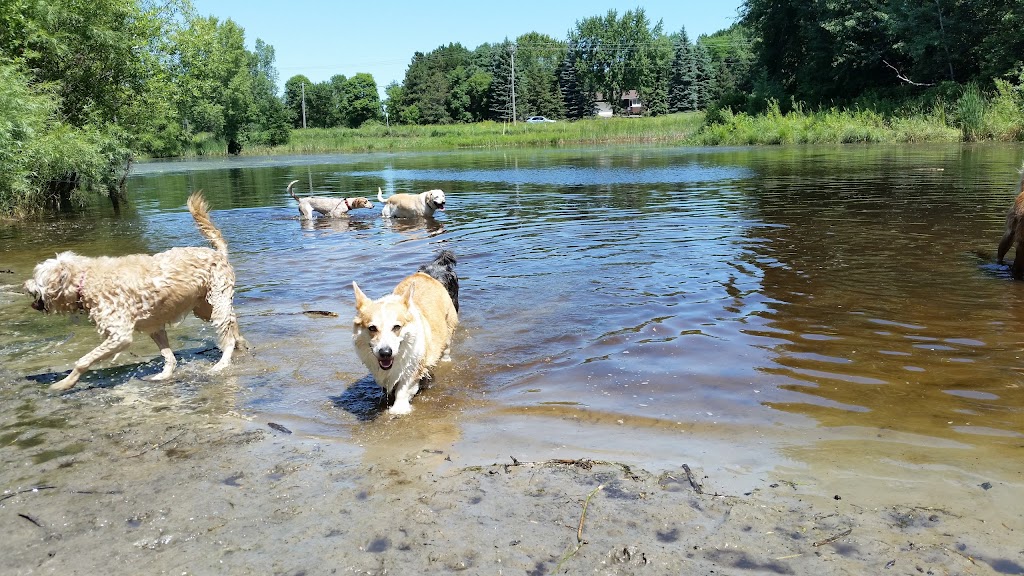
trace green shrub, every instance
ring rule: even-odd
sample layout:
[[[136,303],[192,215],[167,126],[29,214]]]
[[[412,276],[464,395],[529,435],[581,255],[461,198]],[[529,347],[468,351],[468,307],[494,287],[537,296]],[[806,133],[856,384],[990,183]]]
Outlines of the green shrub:
[[[985,134],[984,126],[985,112],[985,103],[984,98],[976,84],[970,83],[964,89],[956,104],[956,120],[965,141],[976,141],[982,139]]]

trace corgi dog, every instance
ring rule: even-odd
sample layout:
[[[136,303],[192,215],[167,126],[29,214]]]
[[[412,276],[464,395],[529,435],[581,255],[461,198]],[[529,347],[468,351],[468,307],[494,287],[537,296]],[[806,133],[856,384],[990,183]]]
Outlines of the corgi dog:
[[[456,258],[452,252],[443,249],[434,260],[400,282],[391,293],[374,301],[366,296],[353,281],[356,315],[353,321],[353,342],[357,355],[386,394],[390,414],[398,415],[411,413],[411,400],[419,390],[420,383],[430,377],[431,370],[441,361],[450,361],[450,345],[458,320],[458,277],[455,273]]]

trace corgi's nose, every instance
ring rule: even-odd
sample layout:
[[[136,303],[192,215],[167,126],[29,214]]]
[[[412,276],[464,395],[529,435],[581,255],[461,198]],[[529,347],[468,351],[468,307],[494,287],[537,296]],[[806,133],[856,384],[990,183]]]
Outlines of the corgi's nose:
[[[377,353],[379,358],[383,359],[387,359],[392,357],[393,353],[392,349],[389,347],[381,347]]]

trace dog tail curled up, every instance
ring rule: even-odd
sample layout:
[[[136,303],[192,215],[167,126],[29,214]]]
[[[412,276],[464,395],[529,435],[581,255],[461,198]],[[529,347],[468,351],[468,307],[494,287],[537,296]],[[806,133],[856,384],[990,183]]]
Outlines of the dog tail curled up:
[[[288,184],[287,189],[288,193],[297,201],[301,200],[295,195],[295,194],[292,189],[295,184],[299,182],[299,180],[294,180]]]
[[[188,197],[187,206],[203,236],[207,238],[218,252],[222,254],[227,255],[228,248],[225,240],[218,228],[214,225],[209,216],[209,206],[203,195],[202,191],[196,191]]]
[[[384,203],[385,201],[384,197],[383,199],[382,191],[380,187],[378,187],[378,193],[377,197],[379,202]]]
[[[459,291],[459,284],[457,272],[455,272],[456,260],[454,253],[449,250],[442,250],[432,262],[420,267],[419,271],[424,273],[439,281],[446,289],[452,301],[455,311],[459,312],[459,303],[458,299]]]

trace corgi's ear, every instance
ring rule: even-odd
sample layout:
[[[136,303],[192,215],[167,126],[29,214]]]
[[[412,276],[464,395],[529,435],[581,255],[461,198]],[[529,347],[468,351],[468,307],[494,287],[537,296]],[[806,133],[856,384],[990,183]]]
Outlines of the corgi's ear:
[[[357,309],[361,309],[370,301],[368,297],[362,292],[355,281],[353,281],[352,286],[354,291],[355,297],[355,305]]]
[[[402,295],[402,299],[406,306],[411,309],[415,307],[414,298],[415,282],[410,282],[404,294]]]

